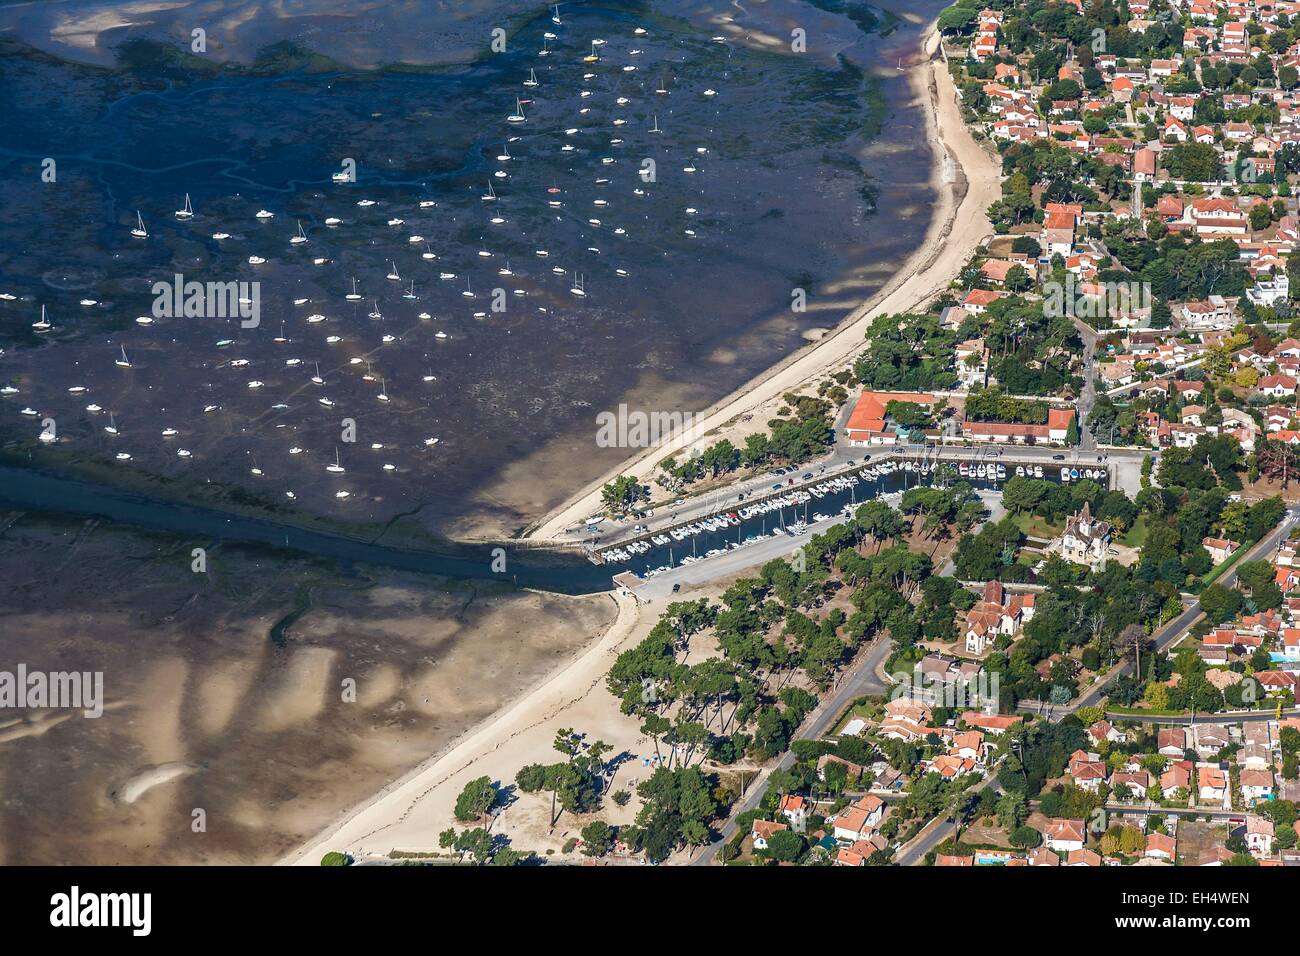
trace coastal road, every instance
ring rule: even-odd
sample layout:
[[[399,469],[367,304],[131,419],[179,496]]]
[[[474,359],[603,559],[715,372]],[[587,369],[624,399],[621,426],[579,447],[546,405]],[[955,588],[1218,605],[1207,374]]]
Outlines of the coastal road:
[[[849,670],[842,674],[831,695],[818,706],[794,736],[794,740],[819,739],[827,734],[841,715],[856,698],[883,693],[888,689],[877,673],[881,663],[889,656],[892,643],[879,635],[867,648],[859,661]],[[757,807],[766,790],[766,782],[771,773],[778,769],[787,769],[794,764],[794,754],[791,748],[771,767],[764,770],[752,781],[747,792],[733,805],[732,812],[721,829],[719,838],[706,846],[688,863],[693,866],[709,865],[723,846],[734,837],[737,830],[736,819],[740,814]]]
[[[661,504],[653,509],[654,514],[643,522],[650,531],[654,532],[730,510],[747,501],[777,492],[775,485],[780,484],[783,491],[794,491],[861,466],[864,462],[892,458],[903,460],[932,460],[940,454],[947,461],[973,463],[1002,462],[1013,473],[1015,463],[1036,463],[1044,468],[1079,467],[1102,465],[1115,473],[1118,487],[1137,487],[1141,464],[1150,449],[1066,449],[1054,446],[984,445],[967,446],[925,444],[893,445],[866,448],[841,445],[836,446],[830,455],[796,469],[797,475],[763,474],[689,500],[675,507]],[[635,531],[637,520],[607,522],[598,535],[600,549],[611,547],[624,540],[645,535]],[[571,540],[591,539],[592,535],[572,528]],[[811,474],[813,478],[803,481],[802,474]]]

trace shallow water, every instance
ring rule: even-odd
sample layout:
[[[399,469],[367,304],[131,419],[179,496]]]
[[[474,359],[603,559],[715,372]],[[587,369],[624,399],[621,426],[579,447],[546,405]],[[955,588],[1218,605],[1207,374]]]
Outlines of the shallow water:
[[[21,389],[0,403],[2,434],[32,440],[45,417],[57,422],[58,450],[98,459],[131,454],[121,466],[191,482],[223,481],[330,516],[370,522],[417,509],[426,525],[445,531],[470,515],[515,528],[628,454],[595,446],[595,414],[625,401],[655,410],[698,411],[801,345],[806,329],[829,326],[886,279],[923,236],[928,219],[928,154],[901,75],[881,78],[874,115],[866,74],[830,52],[887,62],[916,42],[913,28],[880,40],[866,37],[845,17],[805,8],[828,39],[808,57],[711,42],[715,29],[694,5],[679,19],[638,4],[566,5],[562,28],[540,14],[510,36],[508,51],[452,67],[370,70],[265,67],[265,73],[148,62],[113,70],[70,64],[10,43],[0,58],[0,172],[12,182],[0,215],[0,288],[20,298],[0,303],[0,379]],[[159,319],[146,329],[132,321],[153,308],[151,284],[180,272],[189,280],[260,282],[261,325],[246,331],[229,319]],[[358,161],[358,183],[331,183],[344,157]],[[56,330],[40,338],[27,331],[46,304]],[[825,290],[864,263],[875,268],[832,296]],[[538,467],[500,488],[503,472],[536,456]],[[508,124],[517,96],[532,99],[525,124]],[[185,223],[171,216],[188,191],[198,214]],[[810,291],[808,313],[788,309],[794,287]],[[873,149],[862,135],[883,112],[885,130]],[[151,234],[143,241],[128,236],[138,208]],[[598,63],[583,63],[594,37],[606,38]],[[56,183],[38,178],[45,157],[57,161]],[[324,471],[336,452],[347,470],[339,477]],[[646,158],[656,162],[653,183],[638,175]],[[290,245],[299,221],[310,242]],[[353,276],[363,299],[347,302]],[[481,200],[491,179],[499,199]],[[125,347],[131,368],[113,365]],[[532,68],[540,85],[522,86]]]

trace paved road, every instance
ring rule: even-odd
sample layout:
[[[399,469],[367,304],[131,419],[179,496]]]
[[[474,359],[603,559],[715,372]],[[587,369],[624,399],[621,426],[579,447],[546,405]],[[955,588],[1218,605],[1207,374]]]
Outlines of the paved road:
[[[1191,807],[1171,808],[1156,804],[1147,804],[1143,803],[1129,804],[1109,801],[1105,806],[1106,810],[1117,813],[1142,813],[1152,815],[1173,815],[1195,817],[1207,816],[1220,819],[1243,818],[1251,811],[1245,810],[1229,810],[1200,807]]]
[[[671,594],[673,584],[700,584],[762,564],[776,557],[788,557],[808,539],[806,536],[769,538],[656,576],[637,586],[637,595],[652,598]],[[1108,451],[1099,455],[1075,450],[1064,452],[1056,448],[985,446],[972,448],[944,447],[941,453],[946,460],[984,463],[999,461],[1012,470],[1017,462],[1032,462],[1058,468],[1064,465],[1081,466],[1101,462],[1116,472],[1132,472],[1120,479],[1121,485],[1136,481],[1145,450]],[[689,507],[683,506],[672,513],[659,508],[646,525],[653,531],[717,513],[740,504],[739,493],[748,498],[771,491],[772,478],[765,477],[756,482],[760,487],[746,491],[754,482],[744,483],[729,491],[728,496],[710,495]],[[933,459],[937,451],[934,446],[895,446],[875,453],[864,449],[849,449],[843,461],[809,468],[816,477],[806,484],[813,484],[860,464],[865,450],[873,459],[887,456],[914,460]],[[622,540],[637,537],[631,521],[617,524],[602,536],[600,547],[607,548]],[[845,519],[837,515],[824,522],[809,526],[810,533],[820,533]],[[800,483],[790,487],[792,491],[805,485]]]
[[[1096,447],[1096,441],[1086,423],[1096,398],[1094,359],[1098,335],[1092,327],[1078,318],[1074,318],[1074,323],[1084,345],[1084,364],[1083,373],[1084,385],[1077,403],[1078,426],[1080,433],[1080,450],[1085,451],[1093,451]]]
[[[878,636],[867,654],[849,671],[842,676],[831,697],[823,701],[794,739],[815,739],[825,735],[850,702],[860,696],[883,693],[888,689],[877,672],[879,665],[889,654],[890,644]],[[735,817],[758,806],[765,791],[767,778],[773,770],[789,768],[794,762],[793,751],[787,751],[773,767],[760,773],[752,782],[748,791],[737,803],[722,829],[720,838],[702,849],[689,865],[708,865],[736,832]],[[768,559],[757,556],[760,546],[726,554],[680,569],[701,575],[700,582],[738,571]],[[1288,510],[1282,522],[1217,580],[1229,586],[1236,581],[1236,568],[1241,562],[1269,555],[1300,520],[1300,508]],[[945,839],[952,824],[937,819],[927,826],[917,838],[900,850],[896,862],[902,865],[912,865]],[[1155,653],[1161,652],[1195,624],[1202,614],[1198,602],[1193,601],[1184,612],[1164,626],[1154,637]],[[1114,679],[1132,669],[1132,663],[1124,662],[1113,669],[1107,677],[1069,705],[1050,709],[1049,719],[1057,719],[1082,707],[1102,700],[1106,686]],[[1272,718],[1270,711],[1235,719],[1263,720]],[[975,793],[996,782],[991,775],[970,792]],[[792,547],[793,541],[775,539],[767,543],[782,548]],[[672,573],[659,576],[671,594]],[[1220,722],[1226,718],[1219,714],[1214,720],[1204,719],[1200,722]],[[831,519],[823,523],[828,527],[838,519]],[[984,449],[962,449],[968,452],[978,452]]]
[[[1277,710],[1273,708],[1245,712],[1233,711],[1183,716],[1165,716],[1106,711],[1106,718],[1112,722],[1125,721],[1141,723],[1156,723],[1168,725],[1197,725],[1269,721],[1277,719]],[[1300,708],[1282,709],[1282,717],[1293,717],[1300,716]]]
[[[950,836],[955,835],[957,825],[943,816],[931,821],[908,843],[898,849],[893,860],[893,865],[910,866],[919,865],[924,862],[925,856]],[[996,772],[991,772],[989,776],[966,792],[973,796],[990,787],[1000,793],[1001,789],[996,780]]]
[[[1300,509],[1292,509],[1287,512],[1281,523],[1254,546],[1216,581],[1230,587],[1235,582],[1238,568],[1242,562],[1270,556],[1279,543],[1287,536],[1300,518]],[[1162,652],[1187,631],[1202,617],[1199,601],[1194,600],[1182,613],[1169,622],[1154,635],[1153,641],[1156,654]],[[1133,662],[1125,661],[1112,670],[1103,681],[1097,683],[1071,704],[1064,707],[1053,708],[1053,713],[1063,716],[1067,713],[1072,713],[1080,707],[1097,705],[1105,695],[1105,690],[1114,679],[1133,670]]]
[[[677,506],[658,504],[649,519],[606,520],[594,535],[581,529],[570,529],[569,540],[599,540],[598,548],[603,549],[646,533],[633,530],[641,522],[652,532],[736,508],[744,501],[775,493],[778,481],[787,492],[805,486],[801,476],[810,473],[814,476],[807,483],[812,484],[859,466],[868,459],[875,461],[890,457],[919,460],[932,459],[940,453],[945,460],[984,463],[1000,460],[1012,470],[1015,463],[1036,463],[1044,467],[1077,466],[1103,463],[1114,472],[1120,487],[1135,486],[1141,463],[1150,450],[1137,448],[1064,448],[1053,446],[979,445],[967,446],[930,444],[854,447],[840,441],[827,455],[778,478],[768,472],[687,500]]]
[[[888,657],[892,643],[879,635],[854,667],[842,675],[830,697],[824,700],[795,735],[794,740],[818,739],[826,735],[832,728],[835,722],[852,701],[861,696],[884,693],[888,688],[877,675],[878,665]],[[773,767],[759,773],[750,784],[746,794],[733,806],[732,813],[723,826],[719,839],[704,847],[689,865],[708,865],[724,845],[734,837],[737,829],[735,822],[737,816],[758,806],[766,790],[766,781],[771,772],[777,769],[787,769],[794,764],[793,750],[787,750]]]

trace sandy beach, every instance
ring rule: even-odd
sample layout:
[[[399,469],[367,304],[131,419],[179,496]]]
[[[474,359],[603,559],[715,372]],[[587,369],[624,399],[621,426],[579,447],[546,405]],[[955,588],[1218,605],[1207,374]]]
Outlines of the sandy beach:
[[[932,26],[923,44],[928,59],[911,70],[916,97],[928,101],[927,126],[934,157],[932,177],[940,200],[924,242],[891,282],[847,317],[833,332],[770,369],[702,414],[690,434],[672,437],[659,445],[636,453],[623,464],[590,484],[541,520],[525,536],[553,540],[601,509],[601,486],[618,475],[631,474],[648,484],[657,463],[669,454],[725,438],[738,420],[765,422],[780,404],[782,395],[816,382],[853,358],[862,347],[865,333],[873,319],[883,314],[902,313],[926,303],[945,289],[976,249],[994,233],[984,212],[1001,194],[1001,166],[990,151],[976,142],[962,119],[954,86],[939,51],[939,36]],[[752,423],[736,430],[736,435],[757,430]]]
[[[618,593],[618,618],[600,639],[526,695],[473,730],[466,737],[342,815],[338,821],[288,855],[281,862],[315,866],[328,850],[348,851],[358,858],[387,855],[393,848],[411,852],[436,852],[438,834],[453,823],[452,805],[466,782],[484,775],[507,785],[524,764],[551,760],[554,734],[563,726],[599,738],[632,755],[609,789],[632,788],[648,746],[635,721],[619,713],[617,703],[604,687],[604,675],[617,654],[641,640],[658,619],[660,609],[655,603],[639,607],[632,597]],[[758,378],[749,387],[723,401],[708,414],[705,429],[719,429],[844,363],[860,349],[866,327],[875,316],[916,307],[944,289],[978,246],[993,232],[983,212],[1000,193],[1000,170],[995,158],[975,141],[961,119],[951,78],[937,53],[939,38],[931,27],[924,45],[930,60],[912,69],[917,95],[928,100],[930,136],[935,156],[934,173],[941,198],[926,241],[890,287],[855,311],[833,334]],[[526,796],[498,817],[493,829],[510,837],[515,848],[543,851],[561,842],[575,822],[565,816],[551,833],[540,802]],[[583,490],[534,529],[532,537],[553,537],[597,509],[600,485],[614,474],[633,472],[644,478],[657,460],[678,447],[670,443],[641,454],[620,469]],[[634,814],[634,803],[619,809],[609,801],[599,817],[613,824],[628,822]],[[689,597],[710,596],[726,584],[718,581],[711,588]]]
[[[438,834],[453,823],[452,806],[466,782],[484,775],[507,785],[522,765],[547,759],[556,733],[562,726],[588,732],[614,745],[614,752],[637,749],[641,741],[636,721],[619,714],[617,702],[604,688],[604,675],[618,654],[642,640],[658,618],[658,608],[639,608],[633,596],[617,593],[618,617],[601,639],[516,702],[454,744],[343,815],[338,822],[285,857],[282,863],[317,865],[324,854],[332,850],[348,851],[356,858],[384,856],[393,849],[417,853],[438,852]],[[545,830],[547,824],[511,807],[493,831],[507,833],[519,848],[540,848],[528,838]],[[626,784],[616,778],[614,787]]]

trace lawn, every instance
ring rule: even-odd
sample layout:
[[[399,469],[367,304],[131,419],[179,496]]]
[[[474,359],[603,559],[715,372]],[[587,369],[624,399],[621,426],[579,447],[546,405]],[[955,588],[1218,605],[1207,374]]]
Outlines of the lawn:
[[[1049,540],[1059,536],[1063,530],[1064,524],[1053,524],[1040,517],[1027,513],[1013,514],[1013,520],[1017,527],[1028,536],[1045,540]]]
[[[1145,513],[1138,516],[1134,524],[1121,539],[1121,543],[1127,547],[1140,548],[1144,545],[1147,534],[1147,517]]]

